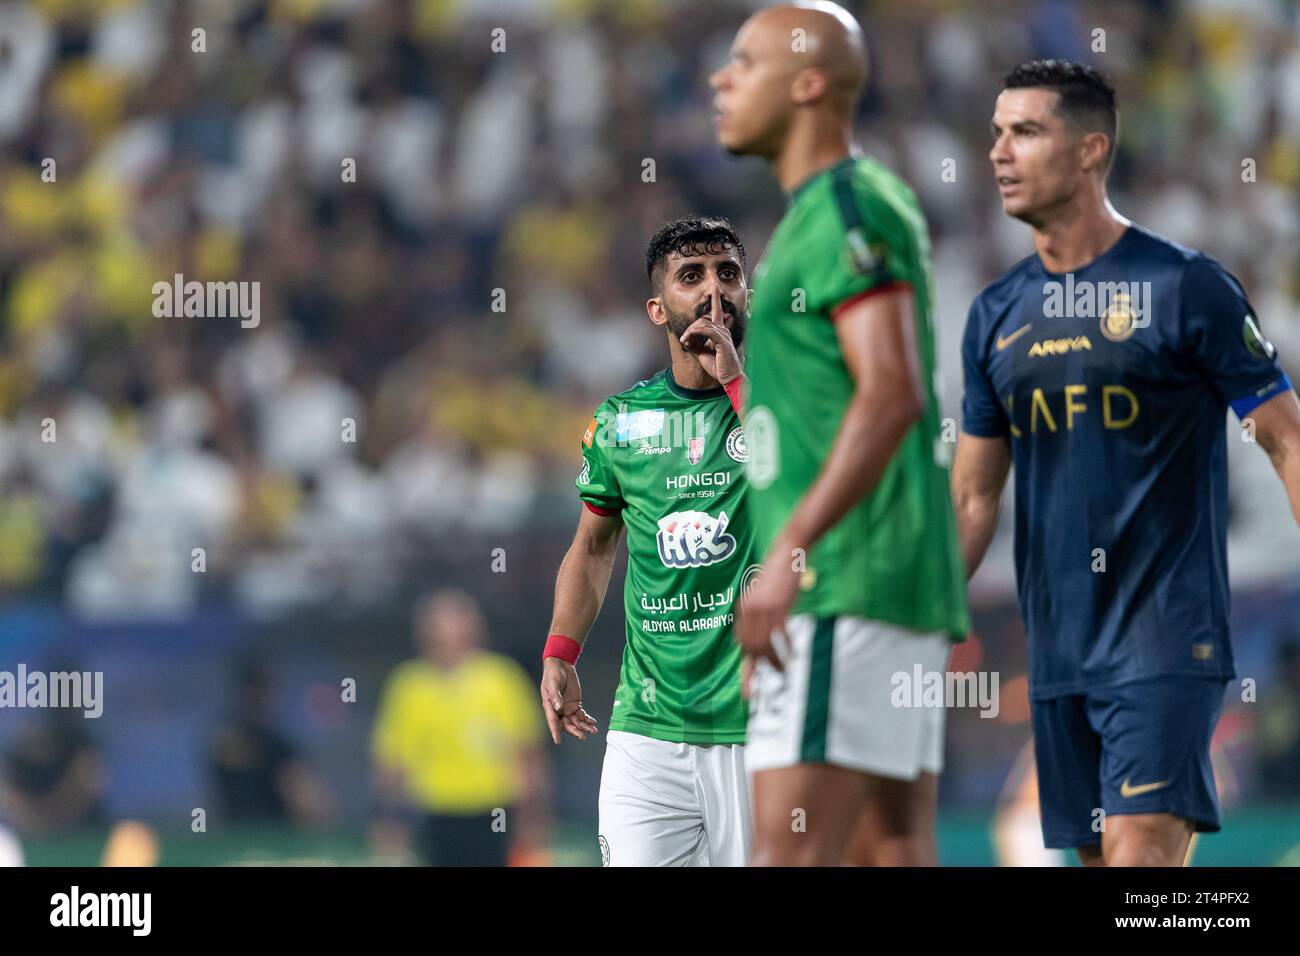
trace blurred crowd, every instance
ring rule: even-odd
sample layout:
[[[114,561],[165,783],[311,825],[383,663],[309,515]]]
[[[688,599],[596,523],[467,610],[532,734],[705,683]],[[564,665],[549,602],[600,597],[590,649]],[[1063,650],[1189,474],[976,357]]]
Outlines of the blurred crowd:
[[[707,82],[752,3],[657,0],[17,0],[0,4],[0,594],[42,593],[89,617],[184,616],[213,588],[233,594],[251,614],[275,615],[307,604],[378,600],[429,551],[545,522],[554,501],[571,506],[578,436],[597,402],[666,363],[644,314],[643,243],[663,221],[693,210],[732,216],[755,264],[783,203],[758,164],[725,157],[713,143]],[[858,120],[860,143],[915,185],[933,228],[946,414],[959,414],[957,343],[967,304],[979,288],[1029,251],[1027,230],[1002,216],[987,170],[988,120],[1001,71],[1035,55],[1071,56],[1107,70],[1120,91],[1123,135],[1111,186],[1119,211],[1179,241],[1208,250],[1241,278],[1295,379],[1300,369],[1300,27],[1293,4],[1244,0],[1112,2],[910,1],[849,4],[866,26],[874,69]],[[1234,560],[1279,574],[1300,567],[1300,554],[1277,559],[1268,529],[1282,500],[1264,455],[1234,451]],[[153,285],[179,274],[187,280],[259,282],[260,319],[155,317]]]

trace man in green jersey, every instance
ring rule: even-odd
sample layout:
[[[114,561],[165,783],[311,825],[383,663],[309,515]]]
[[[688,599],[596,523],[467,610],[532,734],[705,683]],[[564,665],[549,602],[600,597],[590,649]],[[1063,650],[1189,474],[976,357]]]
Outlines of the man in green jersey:
[[[650,320],[665,331],[671,358],[670,367],[603,402],[582,438],[583,466],[576,483],[583,506],[575,539],[560,568],[541,688],[542,705],[556,744],[562,731],[583,740],[597,728],[584,708],[574,662],[606,594],[621,531],[626,527],[629,559],[625,585],[626,646],[608,734],[599,799],[599,842],[604,865],[744,865],[749,846],[750,808],[743,756],[747,717],[740,684],[740,649],[733,637],[735,607],[746,581],[756,572],[743,474],[745,442],[738,412],[747,289],[743,246],[727,220],[692,218],[669,223],[652,238],[646,259],[652,297],[646,304]]]
[[[733,154],[763,157],[789,199],[756,275],[747,360],[746,425],[750,503],[763,569],[742,604],[737,631],[743,647],[754,659],[747,753],[754,795],[755,832],[752,862],[759,864],[935,864],[933,822],[942,753],[944,710],[915,684],[943,686],[949,647],[969,630],[962,561],[957,539],[933,380],[932,280],[926,226],[913,192],[883,166],[851,151],[851,111],[867,74],[862,35],[854,19],[832,3],[768,8],[752,16],[737,33],[728,64],[713,75],[719,141]]]

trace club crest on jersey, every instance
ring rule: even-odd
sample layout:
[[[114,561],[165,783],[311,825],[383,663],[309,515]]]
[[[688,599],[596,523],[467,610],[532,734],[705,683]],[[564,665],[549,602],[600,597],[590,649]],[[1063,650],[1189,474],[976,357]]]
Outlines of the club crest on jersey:
[[[1130,305],[1131,300],[1127,294],[1121,293],[1115,295],[1113,302],[1103,313],[1100,320],[1100,330],[1105,337],[1114,342],[1122,342],[1131,336],[1137,327],[1134,313]]]
[[[704,439],[701,437],[691,437],[688,442],[686,454],[689,463],[693,465],[697,464],[702,459],[704,452]]]
[[[747,449],[743,427],[737,426],[728,434],[725,445],[727,454],[734,460],[744,464],[747,460]]]
[[[659,520],[657,538],[658,552],[662,563],[669,568],[700,567],[726,560],[737,548],[736,539],[726,531],[730,519],[724,511],[716,519],[706,512],[693,510],[672,513]]]

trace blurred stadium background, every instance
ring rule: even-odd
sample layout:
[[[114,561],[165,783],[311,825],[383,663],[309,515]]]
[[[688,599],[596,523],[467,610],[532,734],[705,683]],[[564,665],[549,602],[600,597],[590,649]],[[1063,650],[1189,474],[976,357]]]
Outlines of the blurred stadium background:
[[[377,860],[374,729],[383,681],[414,652],[413,606],[431,588],[460,587],[482,606],[489,646],[537,677],[555,573],[580,509],[573,490],[581,431],[599,400],[665,365],[662,342],[644,320],[643,244],[663,221],[693,211],[730,215],[757,261],[783,202],[761,167],[724,156],[712,142],[706,81],[752,3],[657,0],[12,0],[0,15],[0,670],[78,668],[106,675],[102,718],[0,709],[0,818],[29,864],[96,864],[116,821],[148,824],[117,834],[128,858],[179,864]],[[958,2],[848,2],[868,31],[873,74],[858,116],[859,141],[915,185],[934,236],[946,415],[959,416],[958,335],[977,289],[1029,251],[1028,229],[1003,218],[987,169],[988,122],[1000,72],[1031,56],[1065,56],[1101,67],[1119,87],[1123,127],[1111,193],[1121,213],[1215,256],[1243,280],[1294,380],[1300,376],[1300,18],[1285,0]],[[1231,692],[1216,741],[1226,829],[1199,842],[1199,864],[1300,864],[1300,541],[1265,455],[1232,437],[1233,622],[1239,673],[1258,682],[1254,703]],[[1016,611],[1007,521],[972,590],[978,635],[955,653],[952,668],[997,670],[1003,683],[999,716],[950,712],[939,846],[945,864],[1042,859],[1023,776],[1027,726],[1024,634]],[[603,743],[567,740],[533,767],[533,860],[596,864],[596,797]],[[235,318],[154,318],[152,286],[179,273],[191,279],[260,281],[261,322],[245,330]],[[622,649],[621,564],[580,668],[588,708],[606,720]],[[57,442],[40,440],[45,418],[57,422]],[[357,422],[355,443],[340,439],[345,418]],[[955,159],[956,182],[941,179],[943,160]]]

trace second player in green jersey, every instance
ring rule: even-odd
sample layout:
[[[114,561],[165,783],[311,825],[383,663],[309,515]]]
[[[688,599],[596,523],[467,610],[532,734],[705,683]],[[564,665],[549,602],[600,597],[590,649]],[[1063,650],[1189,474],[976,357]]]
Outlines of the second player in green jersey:
[[[769,865],[922,865],[937,862],[933,823],[943,754],[944,708],[899,702],[900,685],[944,678],[952,641],[965,637],[968,613],[934,385],[933,297],[926,226],[912,192],[876,162],[856,157],[851,147],[854,104],[866,77],[865,46],[859,25],[841,7],[822,1],[764,8],[747,20],[735,37],[729,62],[712,76],[719,142],[732,154],[763,157],[789,201],[755,278],[745,416],[751,501],[762,567],[741,605],[735,633],[754,663],[746,758],[753,780],[755,827],[753,863]],[[807,830],[792,834],[789,821],[796,810],[806,815]]]
[[[948,484],[949,445],[943,442],[934,385],[933,285],[926,225],[911,188],[871,158],[849,157],[798,186],[756,272],[747,357],[749,474],[760,555],[772,544],[827,459],[857,384],[841,357],[834,315],[869,296],[903,288],[911,289],[919,383],[925,391],[923,414],[907,433],[874,489],[860,500],[809,549],[795,613],[855,615],[923,632],[944,631],[963,638],[969,627],[962,560]]]

